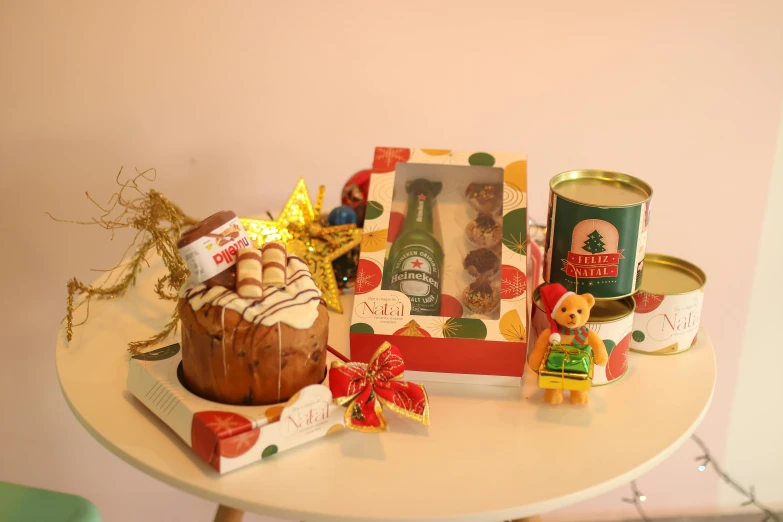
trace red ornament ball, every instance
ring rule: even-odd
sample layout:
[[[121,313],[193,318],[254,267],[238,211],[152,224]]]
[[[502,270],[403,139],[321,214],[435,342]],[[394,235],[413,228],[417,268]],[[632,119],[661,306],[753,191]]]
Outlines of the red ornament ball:
[[[367,169],[355,173],[344,185],[341,199],[343,204],[355,208],[359,203],[366,202],[368,198],[369,185],[371,170]]]

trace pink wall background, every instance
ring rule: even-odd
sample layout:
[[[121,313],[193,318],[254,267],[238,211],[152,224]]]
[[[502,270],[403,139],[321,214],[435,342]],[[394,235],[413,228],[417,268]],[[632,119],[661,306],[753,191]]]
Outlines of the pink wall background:
[[[374,145],[396,145],[528,152],[530,160],[529,188],[532,217],[544,219],[548,178],[571,168],[604,168],[635,174],[655,188],[649,250],[683,256],[704,268],[709,278],[704,320],[718,353],[719,379],[713,406],[699,432],[721,456],[737,373],[744,319],[783,98],[783,4],[775,1],[713,2],[481,2],[397,2],[392,5],[247,2],[217,3],[179,2],[29,2],[4,2],[0,7],[0,160],[2,229],[11,242],[1,263],[9,298],[2,303],[4,364],[0,365],[0,410],[7,421],[0,426],[0,479],[74,492],[95,500],[107,520],[210,520],[211,505],[158,483],[129,467],[94,442],[72,418],[60,394],[53,366],[54,339],[64,308],[65,282],[70,276],[91,277],[86,268],[111,266],[127,244],[122,238],[112,243],[102,231],[51,223],[42,212],[80,219],[94,214],[82,192],[108,198],[119,166],[159,169],[155,186],[196,216],[229,207],[242,214],[278,211],[299,176],[305,175],[312,189],[327,184],[327,207],[336,203],[343,180],[370,162]],[[695,447],[688,445],[642,480],[652,514],[707,513],[718,509],[718,481],[711,476],[694,476]],[[552,519],[609,518],[629,515],[620,491],[552,515]],[[617,452],[633,441],[617,441]],[[127,502],[129,492],[144,502]]]

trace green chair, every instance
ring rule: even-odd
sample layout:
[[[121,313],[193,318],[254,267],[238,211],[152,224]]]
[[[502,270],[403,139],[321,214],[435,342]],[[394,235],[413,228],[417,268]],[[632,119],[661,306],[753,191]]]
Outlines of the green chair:
[[[0,521],[17,522],[101,522],[101,517],[95,505],[88,500],[78,496],[12,484],[0,482]]]

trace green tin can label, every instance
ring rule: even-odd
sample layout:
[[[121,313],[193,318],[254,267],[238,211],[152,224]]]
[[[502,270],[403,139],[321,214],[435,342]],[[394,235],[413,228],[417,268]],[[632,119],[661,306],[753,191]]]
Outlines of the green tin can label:
[[[643,269],[652,190],[642,181],[624,174],[600,171],[572,171],[555,176],[551,183],[544,269],[544,277],[550,283],[560,283],[569,290],[581,293],[588,292],[599,298],[611,299],[633,295],[640,287]]]

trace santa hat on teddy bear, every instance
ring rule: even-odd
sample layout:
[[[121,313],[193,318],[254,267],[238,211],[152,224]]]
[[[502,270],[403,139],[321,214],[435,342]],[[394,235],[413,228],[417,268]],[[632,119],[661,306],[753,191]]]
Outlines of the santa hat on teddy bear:
[[[540,291],[542,302],[550,324],[550,330],[549,343],[560,343],[561,337],[559,331],[560,327],[555,320],[555,313],[565,299],[570,295],[574,295],[575,292],[567,291],[565,287],[558,283],[543,286]]]

